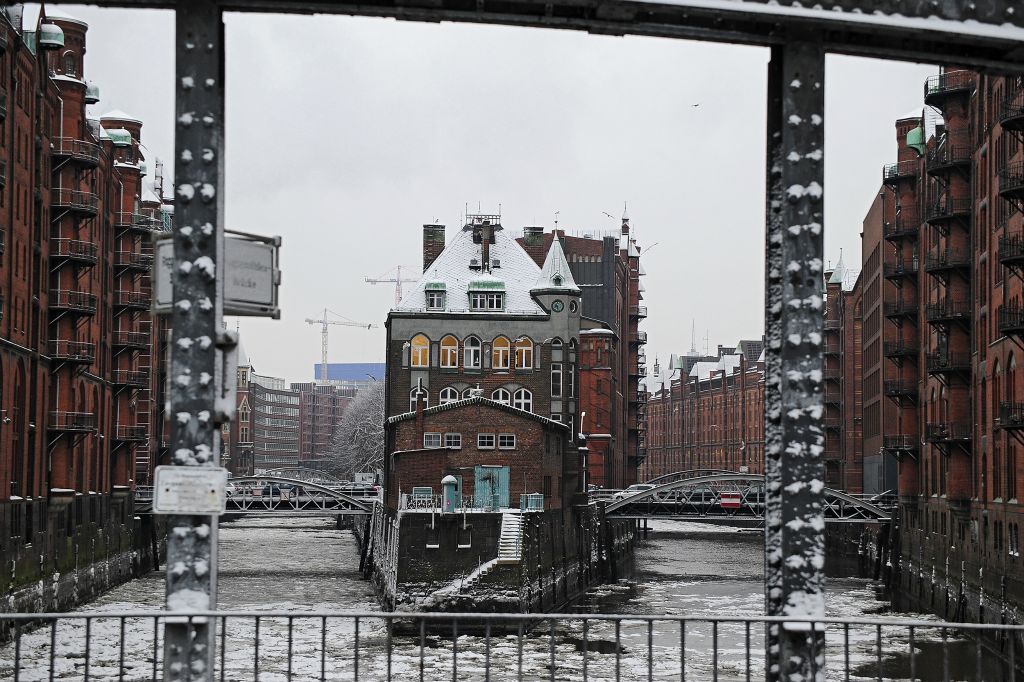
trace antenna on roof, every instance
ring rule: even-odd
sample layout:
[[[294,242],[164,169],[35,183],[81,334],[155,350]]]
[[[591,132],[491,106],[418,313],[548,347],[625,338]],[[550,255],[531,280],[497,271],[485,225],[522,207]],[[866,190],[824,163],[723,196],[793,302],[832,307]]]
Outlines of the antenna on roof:
[[[693,356],[697,354],[696,340],[695,331],[695,320],[692,320],[691,339],[691,345],[690,352]]]
[[[557,232],[558,227],[559,217],[560,211],[556,210],[554,213],[554,223],[555,229]]]

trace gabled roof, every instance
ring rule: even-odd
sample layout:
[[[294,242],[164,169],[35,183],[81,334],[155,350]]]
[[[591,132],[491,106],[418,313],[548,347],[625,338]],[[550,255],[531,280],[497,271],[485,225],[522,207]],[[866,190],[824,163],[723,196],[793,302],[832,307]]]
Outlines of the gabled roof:
[[[514,414],[531,419],[547,426],[557,426],[568,430],[568,424],[552,420],[541,415],[514,407],[510,405],[479,396],[467,398],[430,407],[424,409],[424,415],[431,415],[450,410],[476,405],[481,405],[498,409]],[[416,412],[408,412],[392,416],[387,419],[388,424],[414,419]]]
[[[846,270],[843,258],[842,251],[839,260],[828,280],[828,284],[842,284],[846,273]]]
[[[740,365],[742,355],[724,355],[720,360],[712,362],[704,361],[695,363],[691,369],[689,375],[692,378],[697,378],[700,382],[709,379],[712,371],[724,371],[725,375],[730,375],[736,367]]]
[[[541,271],[522,247],[499,228],[494,231],[494,243],[488,247],[492,268],[489,274],[479,268],[482,259],[481,245],[473,242],[473,229],[462,229],[424,273],[415,286],[408,290],[394,310],[398,312],[413,312],[429,314],[457,313],[547,315],[546,311],[535,301],[530,292]],[[489,283],[489,288],[496,290],[498,281],[505,287],[505,307],[503,311],[470,311],[468,294],[471,283],[481,284],[485,281]],[[425,292],[430,284],[429,289],[437,290],[442,283],[445,293],[445,310],[427,310]],[[474,258],[479,267],[469,268]],[[501,264],[493,268],[496,261]]]
[[[554,238],[548,252],[540,274],[532,290],[533,292],[548,291],[566,292],[579,294],[580,290],[574,280],[567,262],[560,239]]]

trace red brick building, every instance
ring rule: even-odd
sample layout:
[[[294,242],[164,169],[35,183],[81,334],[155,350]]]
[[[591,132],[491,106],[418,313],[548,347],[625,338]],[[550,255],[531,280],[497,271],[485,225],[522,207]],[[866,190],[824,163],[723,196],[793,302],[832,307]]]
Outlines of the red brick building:
[[[137,483],[146,483],[164,445],[161,400],[165,327],[151,317],[150,304],[154,233],[170,229],[172,210],[163,204],[161,179],[151,184],[141,146],[142,121],[119,110],[96,118],[86,108],[99,102],[99,89],[85,79],[88,24],[57,10],[11,4],[0,11],[0,226],[0,537],[0,555],[11,558],[13,575],[65,573],[79,566],[77,543],[70,557],[70,541],[92,544],[89,556],[117,563],[133,531],[130,490]],[[17,579],[12,586],[0,580],[0,591],[17,590]]]
[[[313,469],[322,469],[344,412],[353,399],[349,394],[350,390],[330,385],[319,385],[314,382],[291,384],[291,390],[299,392],[300,398],[299,425],[299,458],[300,466]]]

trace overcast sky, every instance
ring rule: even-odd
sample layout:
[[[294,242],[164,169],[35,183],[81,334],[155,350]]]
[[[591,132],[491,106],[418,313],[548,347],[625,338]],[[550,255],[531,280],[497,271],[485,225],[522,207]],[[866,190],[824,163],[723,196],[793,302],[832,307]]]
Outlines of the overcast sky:
[[[644,255],[649,363],[688,350],[694,320],[700,347],[760,336],[763,328],[764,117],[767,49],[659,39],[595,36],[575,32],[469,25],[403,23],[382,19],[318,16],[228,15],[227,20],[227,227],[282,237],[282,320],[242,319],[243,346],[259,372],[307,382],[320,355],[320,331],[302,322],[327,307],[357,321],[378,323],[379,329],[330,328],[330,361],[383,361],[384,321],[394,299],[393,285],[366,285],[364,277],[421,263],[421,224],[437,220],[447,225],[450,241],[465,205],[502,213],[506,230],[534,224],[571,230],[615,229],[625,201]],[[896,159],[894,119],[921,105],[923,80],[935,67],[830,56],[826,76],[826,256],[834,261],[843,248],[848,266],[859,266],[861,221],[880,184],[882,163]],[[101,86],[99,113],[117,107],[140,117],[149,158],[173,162],[173,16],[170,12],[113,10],[68,6],[65,10],[89,22],[86,77]]]

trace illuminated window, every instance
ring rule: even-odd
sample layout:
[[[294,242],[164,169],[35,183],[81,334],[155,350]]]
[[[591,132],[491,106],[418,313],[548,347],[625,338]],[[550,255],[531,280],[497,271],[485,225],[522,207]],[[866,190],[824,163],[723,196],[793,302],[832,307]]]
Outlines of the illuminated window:
[[[411,341],[410,356],[410,363],[412,367],[428,367],[429,363],[429,341],[426,336],[419,334],[414,337]]]
[[[533,365],[533,341],[526,336],[516,341],[515,349],[516,367],[522,369],[530,369]]]
[[[506,337],[498,337],[493,341],[492,348],[492,368],[497,369],[509,369],[511,343]]]
[[[441,367],[446,368],[456,368],[458,365],[458,340],[453,336],[449,335],[442,338],[440,345],[440,359]]]

